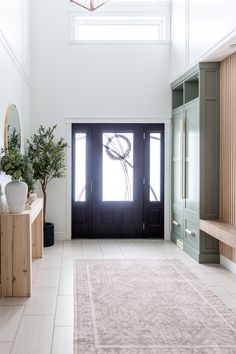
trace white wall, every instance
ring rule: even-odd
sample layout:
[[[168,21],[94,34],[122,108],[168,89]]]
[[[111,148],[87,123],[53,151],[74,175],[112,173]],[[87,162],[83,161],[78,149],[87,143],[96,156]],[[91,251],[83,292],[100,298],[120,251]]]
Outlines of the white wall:
[[[236,11],[236,1],[234,0],[178,0],[172,0],[172,65],[171,76],[174,78],[198,61],[209,51],[228,35],[236,29],[235,15]]]
[[[68,17],[71,10],[68,0],[31,0],[31,72],[32,86],[31,97],[31,113],[34,122],[33,129],[37,129],[40,123],[46,126],[58,124],[58,136],[65,136],[65,117],[104,117],[112,119],[114,117],[156,117],[164,120],[170,118],[170,49],[168,44],[158,45],[73,45],[68,43],[69,28]],[[57,238],[66,238],[66,180],[58,180],[50,183],[48,194],[47,220],[55,223]],[[75,4],[74,9],[78,9]]]
[[[19,112],[21,123],[21,129],[23,136],[23,141],[27,137],[30,131],[29,114],[29,61],[28,30],[28,0],[11,0],[1,0],[0,3],[0,147],[3,147],[4,137],[4,125],[5,115],[7,108],[10,103],[16,104]],[[0,175],[0,188],[4,193],[5,184],[9,179],[2,172]],[[1,210],[6,208],[5,196],[3,195],[0,200]]]

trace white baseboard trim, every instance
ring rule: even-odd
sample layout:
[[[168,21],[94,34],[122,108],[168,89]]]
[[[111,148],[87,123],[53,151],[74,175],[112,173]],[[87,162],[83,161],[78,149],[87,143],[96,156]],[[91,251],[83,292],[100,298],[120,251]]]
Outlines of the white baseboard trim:
[[[54,235],[55,241],[66,241],[66,233],[64,232],[55,232]]]
[[[236,263],[233,262],[224,256],[222,255],[220,255],[220,264],[222,265],[233,273],[236,274]]]

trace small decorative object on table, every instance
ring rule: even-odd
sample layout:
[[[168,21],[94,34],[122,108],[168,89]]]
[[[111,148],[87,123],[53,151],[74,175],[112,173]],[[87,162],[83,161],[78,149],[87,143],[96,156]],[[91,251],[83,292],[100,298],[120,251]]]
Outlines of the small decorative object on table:
[[[34,192],[28,192],[27,202],[30,206],[37,198],[37,194]]]

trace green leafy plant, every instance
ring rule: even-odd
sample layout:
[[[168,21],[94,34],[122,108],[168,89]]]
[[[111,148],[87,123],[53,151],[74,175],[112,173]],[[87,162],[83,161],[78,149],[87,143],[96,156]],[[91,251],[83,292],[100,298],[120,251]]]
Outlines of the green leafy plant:
[[[28,154],[24,154],[26,155],[23,155],[24,163],[24,167],[22,173],[22,180],[27,184],[28,188],[28,194],[29,196],[30,192],[34,192],[35,188],[35,183],[33,167],[30,161]]]
[[[44,224],[45,222],[46,209],[47,197],[47,188],[48,184],[52,179],[64,177],[66,172],[65,154],[65,150],[67,145],[62,137],[57,141],[55,141],[54,132],[57,126],[56,125],[51,128],[45,128],[41,125],[39,128],[37,133],[32,136],[30,140],[28,140],[28,151],[29,157],[33,167],[34,175],[34,179],[39,181],[42,189],[44,200]]]
[[[21,146],[20,137],[20,133],[18,133],[15,127],[13,129],[11,133],[10,132],[10,126],[8,126],[8,150],[20,150],[20,144]]]
[[[1,168],[3,172],[12,177],[13,180],[24,180],[24,176],[27,174],[29,175],[32,170],[32,167],[30,163],[29,159],[27,155],[23,155],[19,150],[13,149],[15,150],[2,150],[5,154],[1,159]]]

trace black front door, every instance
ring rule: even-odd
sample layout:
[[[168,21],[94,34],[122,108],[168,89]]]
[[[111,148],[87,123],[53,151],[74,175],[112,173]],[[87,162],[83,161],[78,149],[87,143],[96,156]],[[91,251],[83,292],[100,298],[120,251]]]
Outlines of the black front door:
[[[163,238],[164,222],[164,126],[160,124],[151,125],[129,124],[93,124],[89,125],[75,124],[72,129],[72,159],[73,163],[72,180],[72,238],[87,237],[123,237],[127,238],[134,237],[152,236]]]

